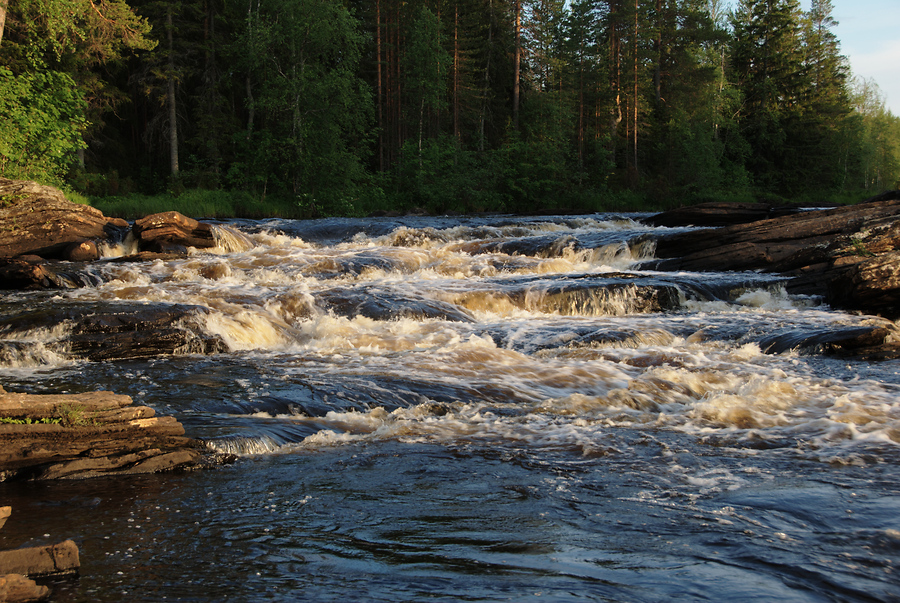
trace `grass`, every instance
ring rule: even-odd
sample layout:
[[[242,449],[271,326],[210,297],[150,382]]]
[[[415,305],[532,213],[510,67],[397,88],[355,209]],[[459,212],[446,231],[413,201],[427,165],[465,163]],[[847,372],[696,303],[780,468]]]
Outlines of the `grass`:
[[[126,195],[89,197],[71,190],[66,190],[66,195],[72,202],[94,206],[107,216],[132,220],[160,212],[177,211],[187,216],[199,219],[259,218],[287,218],[300,219],[332,215],[359,216],[376,212],[388,212],[405,207],[402,199],[392,197],[376,186],[359,188],[352,196],[320,199],[311,202],[303,195],[269,195],[264,199],[245,191],[188,189],[177,195],[170,192],[152,195],[132,193]],[[770,195],[756,196],[749,192],[721,191],[690,192],[660,196],[648,192],[612,191],[605,189],[556,196],[553,201],[559,210],[610,212],[656,212],[708,202],[735,202],[750,203],[762,201],[778,204],[801,204],[809,207],[854,204],[870,196],[864,191],[811,194],[789,199]],[[478,208],[483,211],[498,211],[504,213],[510,209],[499,206]]]
[[[122,196],[94,197],[86,200],[106,216],[128,219],[136,219],[159,212],[176,211],[193,218],[225,218],[301,217],[301,211],[298,205],[287,199],[270,197],[265,200],[259,200],[249,193],[242,191],[220,191],[197,189],[190,189],[177,196],[170,193],[147,195],[135,193]],[[70,200],[81,202],[69,196]]]

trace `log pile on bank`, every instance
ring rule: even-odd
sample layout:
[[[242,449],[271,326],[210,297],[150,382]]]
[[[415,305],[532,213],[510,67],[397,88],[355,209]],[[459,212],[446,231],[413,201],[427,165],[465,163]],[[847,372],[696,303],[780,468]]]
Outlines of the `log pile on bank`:
[[[211,456],[200,442],[184,436],[184,427],[173,417],[159,416],[149,407],[133,405],[131,397],[107,392],[95,392],[79,394],[41,395],[5,392],[0,387],[0,481],[11,480],[79,479],[113,475],[143,474],[201,467],[223,460]]]

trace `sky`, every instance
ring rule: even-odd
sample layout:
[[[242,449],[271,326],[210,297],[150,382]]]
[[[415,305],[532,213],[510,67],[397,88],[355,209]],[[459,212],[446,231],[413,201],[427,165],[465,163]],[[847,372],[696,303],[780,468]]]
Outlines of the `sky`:
[[[839,22],[834,31],[841,44],[841,53],[849,59],[853,75],[875,80],[885,98],[886,107],[896,116],[900,116],[900,0],[832,0],[834,19]],[[810,0],[801,0],[802,10],[809,10]]]

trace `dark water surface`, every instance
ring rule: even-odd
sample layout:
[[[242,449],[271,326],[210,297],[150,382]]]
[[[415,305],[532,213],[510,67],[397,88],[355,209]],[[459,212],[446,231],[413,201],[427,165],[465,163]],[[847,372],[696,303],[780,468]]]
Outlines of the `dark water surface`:
[[[756,274],[669,274],[641,271],[640,262],[653,256],[641,237],[656,232],[626,218],[596,216],[583,218],[354,220],[241,222],[221,231],[222,248],[173,262],[96,265],[99,287],[51,293],[11,293],[2,299],[2,317],[49,304],[101,309],[112,304],[197,304],[209,309],[190,326],[223,339],[228,351],[208,356],[185,354],[146,360],[82,361],[65,352],[66,325],[0,334],[8,348],[0,382],[9,391],[54,392],[113,390],[175,417],[213,449],[238,454],[237,463],[214,471],[63,483],[0,483],[0,503],[14,506],[14,516],[0,532],[0,548],[75,540],[81,549],[81,577],[53,582],[54,601],[900,601],[900,362],[871,363],[825,357],[810,348],[765,355],[759,343],[780,334],[811,334],[878,322],[785,294],[777,278]]]

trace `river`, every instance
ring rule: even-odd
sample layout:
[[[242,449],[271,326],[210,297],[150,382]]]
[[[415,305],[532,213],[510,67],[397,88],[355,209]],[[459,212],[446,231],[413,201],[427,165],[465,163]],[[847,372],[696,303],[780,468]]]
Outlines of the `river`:
[[[9,392],[54,393],[111,390],[180,420],[189,434],[238,459],[216,470],[75,482],[0,484],[0,503],[14,506],[13,516],[0,533],[0,549],[74,539],[81,549],[82,575],[53,582],[54,601],[776,601],[900,601],[900,361],[862,362],[797,349],[764,354],[768,337],[846,328],[872,319],[832,310],[815,299],[787,295],[778,277],[756,274],[659,273],[640,269],[654,249],[642,240],[671,230],[642,226],[632,215],[575,217],[400,218],[238,221],[219,227],[220,247],[179,260],[92,264],[98,286],[60,291],[3,294],[2,316],[44,306],[125,307],[165,303],[203,306],[189,327],[222,340],[225,352],[88,362],[65,352],[66,324],[0,335],[16,352],[3,354],[0,382]],[[110,256],[128,254],[127,244],[105,251]]]

